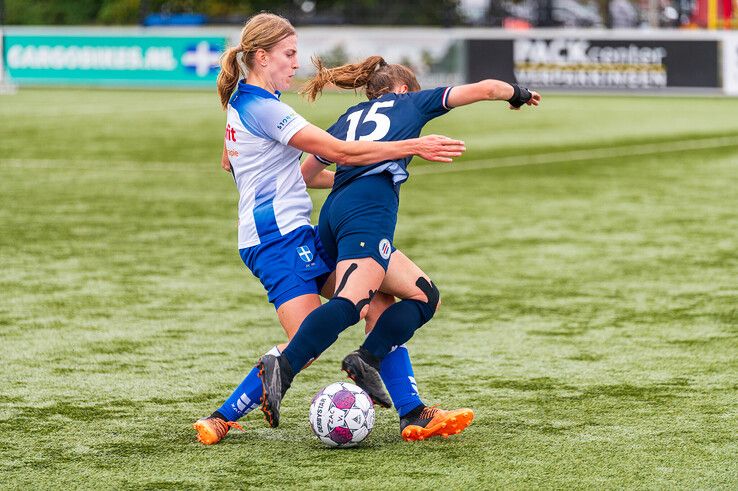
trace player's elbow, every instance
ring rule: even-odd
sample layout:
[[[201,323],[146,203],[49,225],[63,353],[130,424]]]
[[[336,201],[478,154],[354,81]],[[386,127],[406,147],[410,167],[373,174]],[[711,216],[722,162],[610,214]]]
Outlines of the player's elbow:
[[[314,177],[307,177],[304,175],[303,174],[303,179],[307,188],[313,188],[315,184],[316,178]]]
[[[357,163],[355,158],[347,152],[338,152],[330,159],[335,163],[339,165],[351,165]]]
[[[356,156],[350,152],[350,147],[344,142],[340,142],[342,143],[335,148],[330,150],[330,154],[328,157],[331,161],[339,165],[349,165],[356,164],[357,162]]]

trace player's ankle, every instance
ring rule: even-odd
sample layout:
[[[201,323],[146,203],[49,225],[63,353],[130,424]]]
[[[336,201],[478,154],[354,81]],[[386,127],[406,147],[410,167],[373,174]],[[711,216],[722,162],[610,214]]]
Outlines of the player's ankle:
[[[362,360],[371,366],[378,372],[380,371],[381,363],[381,359],[376,356],[362,346],[357,351]]]
[[[420,403],[420,404],[403,415],[400,417],[405,418],[415,418],[419,417],[423,410],[426,406],[422,403]]]

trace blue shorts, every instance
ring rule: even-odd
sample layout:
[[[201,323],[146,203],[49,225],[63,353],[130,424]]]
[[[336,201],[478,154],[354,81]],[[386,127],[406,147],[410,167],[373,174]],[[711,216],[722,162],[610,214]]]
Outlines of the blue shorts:
[[[337,263],[343,260],[371,257],[387,271],[391,253],[395,250],[392,244],[396,225],[399,202],[398,191],[393,182],[391,174],[383,172],[378,174],[361,177],[343,187],[336,192],[329,195],[321,210],[318,228],[321,242],[328,256]]]
[[[242,260],[249,269],[261,282],[267,292],[269,302],[273,303],[276,309],[289,300],[305,294],[318,294],[330,273],[335,269],[335,263],[328,258],[322,248],[315,229],[310,226],[303,226],[287,234],[276,240],[239,250]]]

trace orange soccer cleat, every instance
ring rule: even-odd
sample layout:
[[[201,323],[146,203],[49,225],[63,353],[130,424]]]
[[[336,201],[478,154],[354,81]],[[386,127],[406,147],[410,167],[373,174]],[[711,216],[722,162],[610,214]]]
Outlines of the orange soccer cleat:
[[[402,438],[407,441],[423,440],[435,436],[449,437],[449,435],[458,434],[469,426],[473,420],[475,414],[471,409],[465,408],[448,411],[440,409],[436,407],[424,407],[420,413],[416,415],[412,415],[415,411],[401,419],[401,430]]]
[[[228,432],[231,428],[235,428],[244,431],[243,427],[238,423],[231,421],[227,421],[214,417],[206,417],[198,420],[193,424],[193,428],[197,431],[197,440],[206,445],[210,445],[218,443]]]

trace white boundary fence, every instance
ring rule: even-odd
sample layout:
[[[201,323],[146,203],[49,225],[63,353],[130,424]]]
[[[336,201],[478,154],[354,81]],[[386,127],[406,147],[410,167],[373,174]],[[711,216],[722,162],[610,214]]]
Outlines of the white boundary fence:
[[[723,55],[723,87],[726,94],[738,96],[738,33],[732,33],[725,36],[722,47]]]

